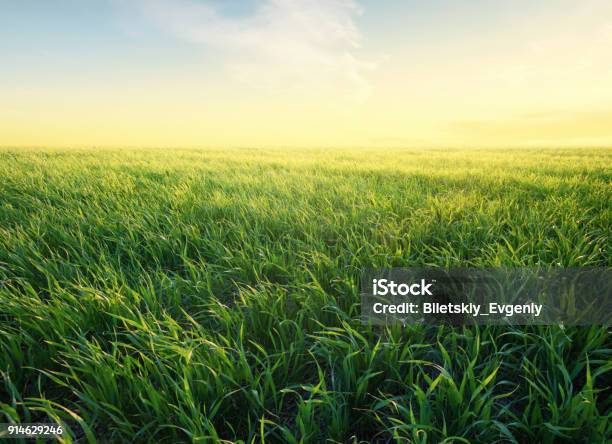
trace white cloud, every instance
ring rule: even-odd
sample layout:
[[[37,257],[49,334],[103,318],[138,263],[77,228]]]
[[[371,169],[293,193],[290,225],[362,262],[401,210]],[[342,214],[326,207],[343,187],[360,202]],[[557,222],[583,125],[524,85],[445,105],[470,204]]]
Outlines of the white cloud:
[[[150,0],[138,2],[139,10],[158,27],[184,40],[219,50],[221,54],[220,61],[233,79],[253,87],[277,93],[301,93],[305,95],[338,93],[350,99],[363,100],[369,95],[367,72],[375,68],[375,64],[362,60],[359,54],[361,35],[354,19],[362,11],[354,0],[261,0],[251,14],[244,16],[226,16],[212,3],[193,0]]]

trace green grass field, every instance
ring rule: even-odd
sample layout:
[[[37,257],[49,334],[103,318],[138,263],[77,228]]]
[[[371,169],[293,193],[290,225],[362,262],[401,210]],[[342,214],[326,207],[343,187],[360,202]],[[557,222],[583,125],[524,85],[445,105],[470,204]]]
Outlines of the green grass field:
[[[359,322],[359,278],[364,267],[610,266],[612,149],[484,150],[15,150],[0,150],[0,422],[63,421],[78,442],[349,442],[589,442],[602,443],[612,439],[612,339],[605,327],[366,327]]]

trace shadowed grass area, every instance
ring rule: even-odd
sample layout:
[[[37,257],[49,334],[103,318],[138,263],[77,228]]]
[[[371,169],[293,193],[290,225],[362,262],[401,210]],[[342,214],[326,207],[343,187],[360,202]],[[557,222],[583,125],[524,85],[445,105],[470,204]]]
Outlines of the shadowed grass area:
[[[610,266],[612,150],[578,149],[522,150],[103,150],[4,150],[0,155],[0,422],[64,421],[78,442],[205,442],[209,441],[280,442],[604,442],[612,437],[610,387],[612,340],[605,327],[407,327],[372,328],[359,324],[359,278],[364,267],[421,266]]]

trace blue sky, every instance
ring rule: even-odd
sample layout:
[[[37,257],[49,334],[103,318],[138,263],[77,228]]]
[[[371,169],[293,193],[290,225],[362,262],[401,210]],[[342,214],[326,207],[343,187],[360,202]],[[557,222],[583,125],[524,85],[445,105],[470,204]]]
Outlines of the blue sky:
[[[607,144],[612,138],[606,128],[612,121],[612,2],[600,0],[570,1],[537,1],[261,0],[227,1],[215,0],[0,0],[0,100],[7,105],[0,112],[0,144],[117,144],[121,143],[152,145],[279,145],[474,144]]]

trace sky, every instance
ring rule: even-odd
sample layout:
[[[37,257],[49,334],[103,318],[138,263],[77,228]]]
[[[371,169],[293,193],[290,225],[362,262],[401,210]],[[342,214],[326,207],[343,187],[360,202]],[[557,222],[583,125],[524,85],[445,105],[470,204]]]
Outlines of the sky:
[[[612,1],[608,0],[469,0],[39,0],[0,0],[0,146],[104,147],[277,147],[588,146],[612,146]]]

